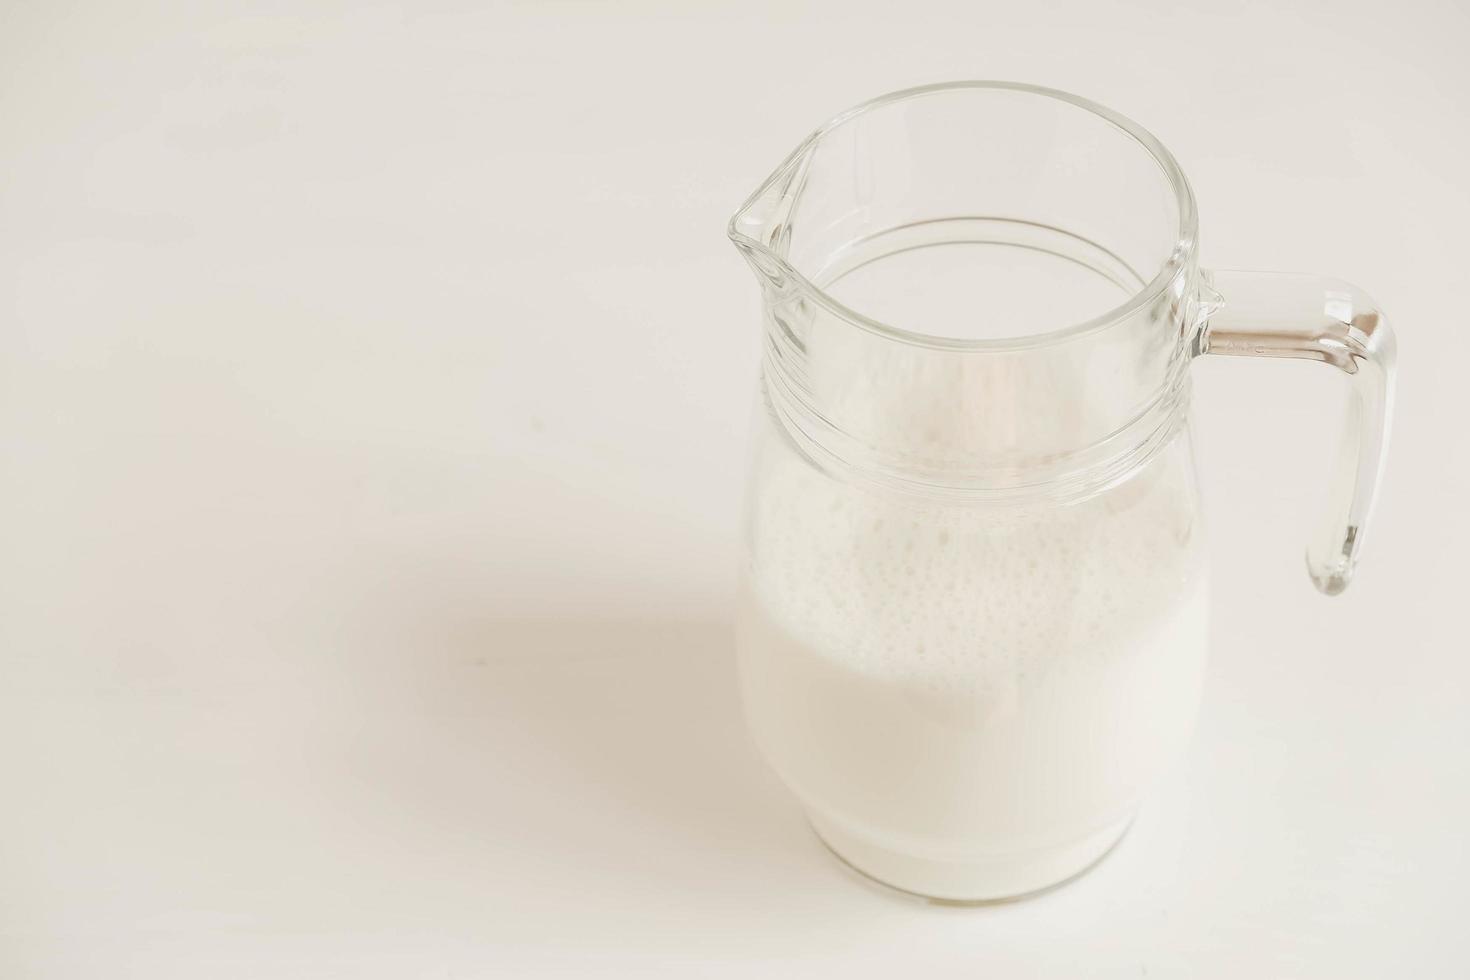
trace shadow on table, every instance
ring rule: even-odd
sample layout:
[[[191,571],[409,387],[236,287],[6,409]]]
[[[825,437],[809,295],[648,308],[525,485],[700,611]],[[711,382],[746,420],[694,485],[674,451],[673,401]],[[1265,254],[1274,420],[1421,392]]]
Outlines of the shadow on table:
[[[771,888],[816,883],[829,888],[835,871],[806,828],[794,803],[760,759],[741,720],[729,624],[568,621],[493,622],[459,630],[398,663],[399,680],[386,686],[392,709],[408,716],[400,741],[381,762],[376,790],[387,805],[411,810],[413,832],[428,826],[466,849],[466,857],[547,889],[656,892],[671,905],[694,901],[704,907],[771,895]]]

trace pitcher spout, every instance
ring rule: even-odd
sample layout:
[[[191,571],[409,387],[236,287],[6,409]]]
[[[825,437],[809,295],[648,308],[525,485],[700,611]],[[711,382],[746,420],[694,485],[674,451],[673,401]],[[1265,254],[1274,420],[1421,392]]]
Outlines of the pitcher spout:
[[[791,271],[785,257],[792,231],[792,217],[802,189],[816,139],[815,135],[806,141],[772,173],[734,214],[727,227],[728,236],[749,264],[764,287],[782,289],[790,283]]]

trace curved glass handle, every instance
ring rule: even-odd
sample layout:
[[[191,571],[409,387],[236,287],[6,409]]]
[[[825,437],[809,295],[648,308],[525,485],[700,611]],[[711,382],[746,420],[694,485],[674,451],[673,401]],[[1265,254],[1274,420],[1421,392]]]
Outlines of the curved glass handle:
[[[1308,571],[1317,588],[1327,596],[1342,593],[1353,576],[1382,469],[1390,423],[1395,365],[1395,339],[1384,315],[1365,293],[1348,283],[1320,277],[1258,272],[1221,271],[1206,274],[1201,300],[1205,321],[1197,342],[1196,353],[1297,358],[1320,361],[1336,367],[1351,377],[1350,404],[1337,466],[1327,501],[1306,550]]]

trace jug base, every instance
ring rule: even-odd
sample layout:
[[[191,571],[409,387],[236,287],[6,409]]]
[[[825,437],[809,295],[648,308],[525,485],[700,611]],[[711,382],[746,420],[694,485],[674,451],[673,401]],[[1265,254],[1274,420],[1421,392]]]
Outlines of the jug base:
[[[851,834],[814,813],[807,816],[818,839],[840,862],[867,880],[891,890],[935,904],[977,906],[1024,900],[1043,894],[1081,877],[1099,864],[1118,845],[1132,823],[1132,815],[1089,836],[1049,850],[1018,855],[1001,855],[974,862],[940,862],[893,851]]]

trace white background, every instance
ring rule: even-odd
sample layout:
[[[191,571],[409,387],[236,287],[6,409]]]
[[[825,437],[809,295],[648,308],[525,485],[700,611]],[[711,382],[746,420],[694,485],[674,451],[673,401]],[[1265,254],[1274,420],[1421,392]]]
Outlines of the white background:
[[[1463,977],[1470,780],[1465,307],[1470,14],[1459,3],[1078,3],[808,4],[7,4],[0,8],[0,977],[11,978],[475,977],[580,970],[648,975]],[[849,104],[911,84],[966,77],[1019,79],[1076,91],[1119,109],[1159,135],[1184,164],[1199,197],[1206,265],[1331,273],[1364,285],[1395,319],[1402,351],[1396,442],[1360,580],[1338,601],[1313,593],[1299,557],[1342,412],[1342,380],[1313,365],[1209,359],[1197,365],[1196,422],[1214,541],[1215,622],[1209,687],[1194,749],[1113,856],[1078,884],[1027,904],[964,913],[909,904],[851,880],[821,850],[745,738],[734,694],[728,629],[744,436],[757,363],[757,290],[722,232],[727,215],[809,129]]]

